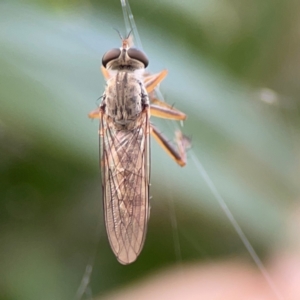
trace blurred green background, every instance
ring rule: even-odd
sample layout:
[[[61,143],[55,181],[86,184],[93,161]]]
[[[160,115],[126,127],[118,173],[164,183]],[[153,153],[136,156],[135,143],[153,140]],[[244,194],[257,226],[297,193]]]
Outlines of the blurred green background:
[[[97,106],[105,84],[99,69],[101,56],[109,49],[120,46],[120,40],[113,27],[125,32],[120,2],[116,0],[96,1],[63,0],[49,1],[1,1],[0,5],[0,269],[0,299],[10,300],[25,299],[74,299],[87,263],[94,258],[90,288],[93,295],[100,295],[123,286],[165,267],[189,261],[213,261],[217,258],[240,257],[251,262],[250,257],[192,160],[193,155],[201,162],[262,260],[289,243],[286,231],[288,216],[299,201],[299,88],[300,41],[299,24],[300,3],[296,1],[176,0],[130,1],[144,48],[150,60],[149,70],[156,73],[167,67],[169,74],[160,87],[167,102],[189,114],[182,131],[192,137],[193,145],[188,154],[188,164],[184,169],[179,167],[152,141],[151,215],[145,247],[136,263],[125,267],[118,263],[110,250],[103,225],[101,190],[98,156],[98,122],[89,120],[86,115]],[[173,128],[166,122],[152,119],[171,140]]]

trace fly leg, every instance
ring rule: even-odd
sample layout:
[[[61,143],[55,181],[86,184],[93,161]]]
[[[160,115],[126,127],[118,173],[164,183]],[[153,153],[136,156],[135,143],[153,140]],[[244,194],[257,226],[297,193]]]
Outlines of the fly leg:
[[[111,76],[110,75],[108,71],[105,67],[101,66],[101,71],[105,79],[106,80],[110,79]]]
[[[106,96],[105,98],[105,92],[102,97],[103,100],[102,101],[99,107],[96,109],[92,111],[88,114],[88,117],[92,119],[101,119],[101,118],[105,112],[105,107],[106,105],[105,100]]]
[[[173,159],[182,167],[186,165],[186,149],[190,147],[190,140],[181,133],[181,131],[178,131],[174,134],[176,135],[176,139],[177,149],[171,144],[161,132],[159,132],[157,128],[152,124],[150,126],[151,134],[159,144],[171,157]]]
[[[159,100],[155,97],[155,93],[154,90],[159,84],[166,76],[168,71],[164,70],[159,73],[153,75],[149,75],[144,78],[144,84],[149,95],[151,106],[150,108],[152,117],[153,116],[160,117],[162,118],[174,120],[185,120],[186,118],[186,114],[176,109],[172,106],[164,102]]]
[[[144,82],[146,89],[149,94],[150,102],[151,103],[150,108],[151,116],[153,116],[171,120],[179,120],[181,121],[186,119],[186,114],[176,109],[172,106],[164,102],[159,100],[155,97],[155,93],[154,88],[167,76],[167,72],[168,71],[164,70],[158,74],[150,75],[144,78]],[[164,150],[181,166],[185,166],[186,162],[186,149],[190,147],[190,140],[181,133],[183,132],[179,131],[175,132],[175,140],[177,145],[177,149],[162,135],[152,123],[151,125],[151,134]]]
[[[190,142],[188,138],[183,135],[181,131],[175,131],[175,139],[177,146],[177,151],[173,146],[152,124],[152,129],[151,134],[156,140],[164,149],[180,166],[184,166],[186,163],[186,149],[190,146]],[[170,106],[166,106],[162,101],[163,105],[157,105],[151,104],[150,109],[151,115],[162,118],[172,120],[186,120],[186,114]]]
[[[144,80],[144,84],[149,95],[152,92],[167,75],[167,70],[164,70],[159,73],[151,75],[149,75],[145,76]]]
[[[151,103],[150,109],[152,117],[153,116],[171,120],[179,120],[181,121],[186,119],[186,114],[165,103],[160,101],[156,99],[155,100],[157,104],[153,104],[152,99],[150,99]]]
[[[88,114],[88,117],[91,119],[100,119],[101,117],[102,111],[100,107],[98,107],[98,108],[92,111]]]

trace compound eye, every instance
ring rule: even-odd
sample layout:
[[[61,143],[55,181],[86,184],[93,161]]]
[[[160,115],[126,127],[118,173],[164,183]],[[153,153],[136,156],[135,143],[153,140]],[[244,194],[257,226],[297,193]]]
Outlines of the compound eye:
[[[149,61],[145,53],[140,50],[136,48],[132,48],[128,49],[127,53],[130,58],[137,60],[144,64],[145,69],[148,66],[149,62]]]
[[[108,63],[113,60],[119,58],[120,54],[121,54],[121,50],[119,48],[115,48],[113,49],[112,49],[105,53],[102,59],[102,64],[105,68],[107,64]]]

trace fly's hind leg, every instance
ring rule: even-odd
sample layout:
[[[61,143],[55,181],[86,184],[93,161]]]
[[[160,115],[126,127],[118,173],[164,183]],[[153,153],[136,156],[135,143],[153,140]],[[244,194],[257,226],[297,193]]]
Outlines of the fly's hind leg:
[[[171,144],[161,132],[159,132],[157,128],[152,124],[151,125],[151,134],[159,144],[171,157],[173,159],[182,167],[186,165],[186,149],[190,147],[190,140],[186,137],[179,131],[178,130],[175,134],[175,140],[177,145],[177,149]]]

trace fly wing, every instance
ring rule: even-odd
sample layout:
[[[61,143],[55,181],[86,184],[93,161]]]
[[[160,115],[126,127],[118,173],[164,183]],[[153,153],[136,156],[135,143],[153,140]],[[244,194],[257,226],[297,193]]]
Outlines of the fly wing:
[[[100,124],[102,181],[104,200],[105,223],[108,236],[111,247],[119,262],[123,264],[129,264],[136,260],[143,247],[147,229],[147,223],[149,216],[149,125],[148,108],[138,116],[135,127],[129,130],[116,130],[114,124],[107,115],[103,114]]]

